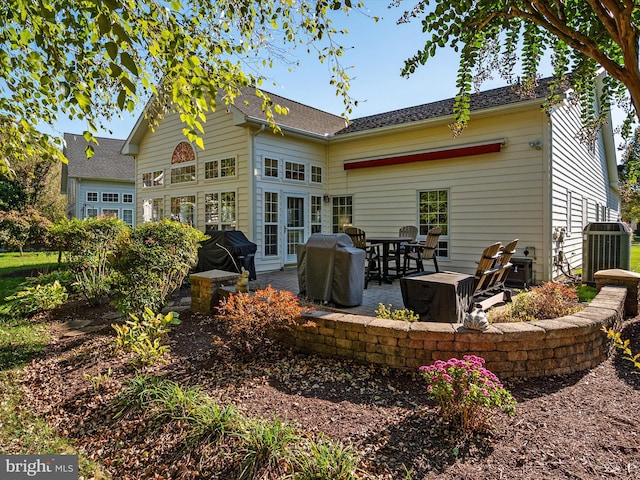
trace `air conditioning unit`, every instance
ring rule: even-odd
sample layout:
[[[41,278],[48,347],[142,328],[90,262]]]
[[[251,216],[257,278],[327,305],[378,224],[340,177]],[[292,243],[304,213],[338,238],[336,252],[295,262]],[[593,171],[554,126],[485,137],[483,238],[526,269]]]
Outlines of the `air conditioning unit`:
[[[632,231],[624,222],[593,222],[586,225],[583,231],[583,259],[582,277],[583,283],[595,284],[594,274],[599,270],[614,269],[630,270],[630,259]]]

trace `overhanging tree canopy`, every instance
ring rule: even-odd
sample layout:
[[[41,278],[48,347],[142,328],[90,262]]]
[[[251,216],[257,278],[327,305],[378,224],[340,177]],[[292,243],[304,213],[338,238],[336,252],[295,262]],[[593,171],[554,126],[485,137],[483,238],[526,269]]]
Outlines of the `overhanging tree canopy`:
[[[249,85],[259,87],[265,79],[259,70],[297,45],[316,51],[320,60],[331,62],[331,82],[344,99],[346,113],[354,103],[348,95],[349,77],[339,61],[343,48],[333,40],[342,32],[333,27],[329,14],[334,10],[350,11],[352,1],[316,0],[50,0],[9,0],[0,4],[0,113],[0,119],[20,134],[3,138],[3,147],[17,155],[40,123],[54,125],[60,115],[87,121],[85,136],[90,141],[95,130],[122,112],[133,111],[138,103],[152,97],[156,99],[148,112],[156,121],[170,105],[180,113],[188,138],[202,146],[201,134],[204,130],[205,112],[216,108],[216,98],[220,95],[227,104],[234,101],[241,88]],[[268,119],[278,109],[260,91]],[[11,157],[0,156],[0,170],[8,168]]]
[[[409,75],[436,55],[437,50],[449,46],[461,53],[457,81],[458,92],[454,109],[455,119],[454,131],[460,131],[467,123],[469,116],[469,98],[474,82],[482,81],[493,71],[497,71],[508,81],[519,86],[524,93],[534,85],[542,57],[546,50],[551,50],[556,87],[570,84],[588,109],[582,115],[586,127],[596,128],[603,117],[597,113],[608,113],[611,98],[626,109],[628,115],[623,134],[630,135],[630,122],[640,114],[640,77],[639,64],[640,4],[632,0],[476,0],[424,0],[419,2],[398,21],[405,22],[415,18],[421,18],[424,32],[430,35],[423,48],[404,63],[403,75]],[[595,77],[600,66],[608,72],[601,99],[601,112],[589,108],[593,103]],[[516,68],[522,69],[520,78],[515,77]],[[628,93],[632,103],[625,101]]]

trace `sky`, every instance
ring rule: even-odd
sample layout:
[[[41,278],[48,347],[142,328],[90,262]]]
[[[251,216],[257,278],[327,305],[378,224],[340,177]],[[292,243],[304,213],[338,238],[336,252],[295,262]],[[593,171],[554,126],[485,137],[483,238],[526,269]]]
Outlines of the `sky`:
[[[458,65],[458,55],[451,50],[442,49],[425,65],[419,68],[408,78],[401,77],[400,72],[405,60],[415,54],[424,44],[428,34],[422,32],[419,20],[415,19],[407,24],[397,24],[397,20],[413,2],[403,2],[399,8],[388,8],[389,0],[367,0],[364,12],[352,12],[344,21],[336,22],[336,26],[347,29],[349,34],[341,38],[341,43],[348,47],[341,63],[344,67],[353,66],[349,70],[351,81],[349,93],[359,104],[348,117],[355,118],[450,98],[456,95],[455,83]],[[321,64],[315,55],[307,55],[303,48],[289,53],[301,64],[291,73],[290,65],[280,64],[269,70],[263,72],[270,80],[263,85],[264,90],[337,115],[344,113],[343,99],[335,95],[335,89],[329,83],[331,73],[328,64]],[[141,108],[134,113],[110,122],[107,127],[109,131],[98,131],[97,136],[126,139],[140,114]],[[42,129],[60,136],[65,132],[80,133],[87,128],[83,121],[60,120],[53,129]],[[507,85],[496,73],[494,79],[483,83],[480,90],[486,90]],[[551,66],[547,61],[540,71],[543,76],[551,75]],[[373,16],[381,18],[374,23]]]

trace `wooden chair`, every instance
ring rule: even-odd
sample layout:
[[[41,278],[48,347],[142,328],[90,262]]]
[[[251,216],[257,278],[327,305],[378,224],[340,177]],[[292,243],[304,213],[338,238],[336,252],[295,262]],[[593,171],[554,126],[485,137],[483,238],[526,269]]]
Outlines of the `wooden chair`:
[[[350,237],[355,247],[363,249],[366,253],[365,266],[365,281],[364,288],[367,288],[369,280],[377,277],[380,286],[382,282],[381,260],[378,245],[368,245],[366,239],[366,233],[362,230],[356,227],[344,227],[344,233]]]
[[[494,290],[504,290],[505,282],[512,267],[512,265],[510,261],[516,250],[516,246],[519,240],[515,239],[501,248],[499,257],[496,261],[495,267],[497,270],[491,282]]]
[[[439,236],[441,235],[441,227],[434,227],[427,232],[427,236],[424,243],[410,244],[406,245],[406,251],[404,257],[403,275],[406,275],[409,270],[411,260],[416,262],[416,272],[420,272],[424,271],[424,261],[433,261],[436,272],[439,273],[439,268],[437,263],[436,252],[438,245]]]
[[[473,297],[474,299],[483,295],[494,289],[493,287],[496,273],[500,271],[497,261],[501,255],[502,244],[498,242],[491,245],[484,250],[478,263],[474,277],[474,290]]]
[[[406,270],[404,267],[403,261],[405,254],[408,250],[407,246],[407,242],[399,244],[396,248],[389,250],[389,258],[393,261],[394,265],[389,269],[395,271],[397,275],[401,273],[404,275]],[[409,243],[415,243],[418,233],[418,228],[413,225],[407,225],[399,228],[398,236],[411,239]]]

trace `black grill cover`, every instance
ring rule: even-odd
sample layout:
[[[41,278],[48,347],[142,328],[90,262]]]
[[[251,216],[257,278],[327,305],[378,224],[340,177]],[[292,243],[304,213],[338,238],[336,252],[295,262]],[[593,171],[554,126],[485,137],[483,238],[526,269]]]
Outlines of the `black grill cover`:
[[[239,272],[243,266],[249,273],[249,277],[252,281],[256,279],[255,261],[255,254],[257,250],[257,245],[247,239],[243,232],[238,230],[222,231],[206,231],[206,233],[210,238],[202,242],[198,251],[198,263],[195,271],[200,272],[217,269],[234,272]]]

